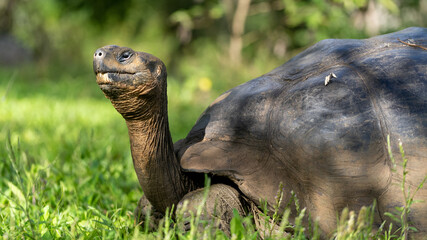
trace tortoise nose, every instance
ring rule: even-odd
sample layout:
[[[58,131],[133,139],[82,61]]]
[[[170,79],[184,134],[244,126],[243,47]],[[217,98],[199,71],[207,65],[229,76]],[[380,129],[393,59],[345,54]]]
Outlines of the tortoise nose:
[[[100,69],[100,65],[101,67],[104,58],[106,54],[105,50],[104,50],[101,48],[100,48],[95,51],[93,61],[93,69],[96,74]]]
[[[94,60],[98,59],[101,60],[103,59],[105,55],[105,51],[101,48],[100,48],[96,50],[94,54]]]

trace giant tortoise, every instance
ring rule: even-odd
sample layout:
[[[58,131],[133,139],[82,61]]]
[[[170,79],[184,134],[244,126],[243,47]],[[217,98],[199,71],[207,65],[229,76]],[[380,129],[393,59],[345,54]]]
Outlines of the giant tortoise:
[[[201,115],[185,139],[173,143],[169,129],[167,106],[167,76],[165,64],[155,56],[110,44],[95,51],[93,65],[97,83],[127,124],[134,167],[145,196],[157,211],[164,213],[167,208],[181,204],[185,201],[200,203],[205,173],[213,179],[207,204],[217,204],[225,225],[232,215],[232,209],[237,209],[240,214],[246,214],[265,201],[269,209],[274,209],[279,186],[283,187],[284,198],[278,210],[282,212],[292,196],[291,191],[297,196],[301,208],[306,208],[311,218],[317,220],[324,237],[331,235],[336,227],[337,213],[346,208],[356,211],[377,201],[374,223],[377,227],[388,218],[385,213],[405,204],[400,184],[403,177],[401,159],[393,166],[388,153],[386,138],[390,137],[392,150],[395,156],[399,155],[398,143],[402,141],[408,158],[406,184],[414,190],[427,174],[427,29],[414,27],[397,32],[362,40],[344,39],[327,39],[319,42],[268,73],[238,86],[219,96]],[[407,219],[419,230],[411,236],[419,238],[427,234],[427,188],[419,189],[415,198],[424,202],[414,203]]]

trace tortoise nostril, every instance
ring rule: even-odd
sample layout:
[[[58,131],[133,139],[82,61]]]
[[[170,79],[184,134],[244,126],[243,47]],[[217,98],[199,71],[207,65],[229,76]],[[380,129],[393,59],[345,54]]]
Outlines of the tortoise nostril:
[[[95,51],[94,58],[98,58],[99,59],[103,58],[104,54],[105,55],[103,50],[101,49],[99,49]]]
[[[101,65],[102,65],[107,54],[106,53],[102,48],[100,48],[96,50],[93,56],[93,68],[95,72],[96,73],[100,71]]]

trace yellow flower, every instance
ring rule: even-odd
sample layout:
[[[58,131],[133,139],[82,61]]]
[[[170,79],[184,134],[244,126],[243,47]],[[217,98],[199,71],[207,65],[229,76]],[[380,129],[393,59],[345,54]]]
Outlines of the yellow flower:
[[[203,77],[198,80],[198,85],[199,89],[205,92],[207,92],[211,90],[212,86],[212,81],[207,77]]]

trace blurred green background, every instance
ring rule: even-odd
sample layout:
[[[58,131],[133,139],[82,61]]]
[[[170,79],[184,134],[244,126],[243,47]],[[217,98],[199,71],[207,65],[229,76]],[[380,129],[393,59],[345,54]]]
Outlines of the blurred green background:
[[[164,61],[168,69],[169,118],[174,141],[184,137],[204,109],[222,92],[265,73],[280,65],[315,42],[327,38],[364,38],[413,26],[427,27],[427,0],[168,0],[0,0],[0,223],[0,238],[53,237],[87,237],[128,232],[134,207],[141,194],[130,157],[127,130],[123,120],[98,88],[92,69],[92,55],[97,48],[110,44],[125,46],[154,54]]]

